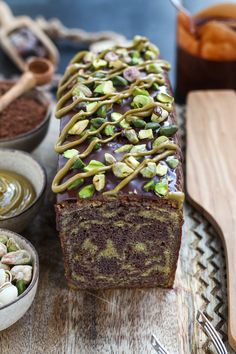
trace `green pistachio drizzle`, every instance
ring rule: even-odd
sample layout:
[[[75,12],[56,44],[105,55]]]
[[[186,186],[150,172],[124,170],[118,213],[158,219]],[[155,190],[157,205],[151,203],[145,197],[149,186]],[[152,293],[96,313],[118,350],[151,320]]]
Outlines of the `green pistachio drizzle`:
[[[166,93],[159,93],[155,99],[149,95],[149,89],[156,88],[165,84],[164,70],[169,70],[169,63],[158,58],[158,49],[141,36],[134,39],[133,45],[127,48],[117,47],[112,51],[114,60],[109,61],[103,60],[107,57],[113,57],[108,49],[97,55],[84,51],[76,55],[67,69],[61,81],[58,91],[58,102],[56,110],[56,117],[60,118],[76,109],[78,105],[84,104],[86,110],[80,109],[77,113],[73,114],[70,120],[63,128],[55,146],[56,152],[63,154],[68,160],[64,166],[57,173],[52,184],[52,189],[56,194],[75,187],[79,181],[85,181],[87,177],[95,176],[94,180],[103,185],[95,188],[99,190],[104,188],[105,179],[102,175],[107,171],[112,171],[116,163],[134,162],[134,158],[137,158],[135,166],[128,167],[130,173],[112,190],[103,192],[104,195],[115,195],[142,171],[146,166],[164,160],[178,150],[178,146],[172,142],[168,138],[164,139],[164,135],[169,136],[174,135],[178,127],[174,126],[161,127],[159,122],[163,121],[154,112],[158,109],[162,109],[166,112],[171,112],[173,98]],[[114,160],[107,166],[101,164],[89,169],[81,165],[82,159],[90,155],[94,149],[115,139],[122,134],[126,137],[128,143],[140,144],[139,139],[147,139],[152,141],[154,132],[159,130],[162,137],[160,143],[152,145],[152,150],[139,149],[132,145],[119,161]],[[129,97],[133,97],[132,108],[121,114],[113,112],[114,119],[106,120],[106,107],[112,107],[114,103],[118,104]],[[62,183],[61,182],[67,173],[76,166],[79,160],[79,166],[84,168],[83,172],[78,173]],[[95,189],[88,185],[82,188],[79,194],[81,198],[91,197]],[[183,201],[183,192],[168,192],[164,197]],[[81,153],[75,148],[87,141],[89,145]],[[78,139],[64,143],[70,134],[78,135]],[[143,119],[154,115],[157,122],[147,122]],[[122,87],[122,91],[116,89],[116,85]],[[89,119],[91,125],[90,129],[87,129]],[[106,139],[102,138],[102,133],[106,135]],[[138,132],[132,128],[139,128]],[[145,186],[146,191],[151,190]],[[142,59],[141,52],[143,53],[144,59]],[[139,164],[140,158],[144,158]],[[127,56],[130,61],[126,62]],[[95,84],[95,89],[91,90]]]

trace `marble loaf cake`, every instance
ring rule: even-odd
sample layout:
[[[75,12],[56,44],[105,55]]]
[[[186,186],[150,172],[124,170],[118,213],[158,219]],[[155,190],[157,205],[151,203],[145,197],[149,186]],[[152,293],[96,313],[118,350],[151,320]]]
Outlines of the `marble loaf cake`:
[[[172,287],[174,280],[180,245],[183,220],[183,178],[174,105],[167,75],[170,66],[165,60],[159,59],[159,49],[143,37],[137,36],[130,47],[116,47],[97,54],[86,51],[78,53],[70,63],[59,85],[56,115],[60,120],[60,134],[54,150],[59,154],[58,171],[52,183],[52,189],[57,195],[56,212],[57,224],[64,256],[65,271],[69,286],[79,289],[97,289],[131,287]]]

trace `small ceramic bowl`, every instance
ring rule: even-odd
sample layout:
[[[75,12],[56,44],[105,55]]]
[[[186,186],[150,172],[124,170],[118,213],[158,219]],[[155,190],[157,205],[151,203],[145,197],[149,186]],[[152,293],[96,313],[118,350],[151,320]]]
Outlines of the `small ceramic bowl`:
[[[12,138],[4,138],[0,139],[0,148],[6,148],[17,149],[25,151],[30,152],[36,148],[41,142],[44,138],[48,130],[49,126],[50,118],[52,113],[50,103],[47,97],[43,92],[36,89],[34,89],[25,94],[26,96],[35,98],[38,102],[48,107],[45,117],[41,123],[35,128],[30,131]],[[4,81],[4,83],[9,84],[9,87],[11,87],[12,83],[11,81]]]
[[[0,149],[0,170],[7,170],[12,171],[21,175],[25,177],[30,181],[34,188],[36,193],[36,197],[32,204],[31,204],[25,209],[17,215],[9,217],[5,219],[0,220],[0,228],[5,228],[17,232],[21,232],[32,220],[39,210],[41,204],[43,200],[43,196],[46,188],[46,183],[47,179],[45,170],[31,155],[25,152],[17,150],[5,149]]]
[[[36,292],[38,283],[39,275],[39,261],[37,252],[32,244],[26,239],[18,234],[8,230],[0,228],[0,233],[4,234],[9,237],[13,238],[19,245],[23,249],[27,250],[30,254],[32,259],[33,273],[32,279],[26,290],[18,297],[12,302],[0,308],[0,331],[4,330],[13,324],[21,318],[27,311],[31,305],[34,299]]]

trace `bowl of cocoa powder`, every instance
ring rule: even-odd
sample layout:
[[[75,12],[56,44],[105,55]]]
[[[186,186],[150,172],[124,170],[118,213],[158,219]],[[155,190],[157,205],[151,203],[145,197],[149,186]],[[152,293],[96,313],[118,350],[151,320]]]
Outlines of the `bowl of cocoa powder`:
[[[49,100],[43,92],[37,89],[34,89],[18,98],[7,107],[0,115],[0,148],[10,148],[22,150],[30,152],[38,146],[44,138],[48,130],[51,113]],[[13,81],[0,81],[0,96],[4,94],[14,83]]]

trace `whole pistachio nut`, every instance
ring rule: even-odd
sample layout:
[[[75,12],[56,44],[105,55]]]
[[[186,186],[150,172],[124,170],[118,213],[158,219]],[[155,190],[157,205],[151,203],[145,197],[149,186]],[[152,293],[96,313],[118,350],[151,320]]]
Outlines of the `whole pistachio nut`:
[[[108,153],[105,153],[104,156],[106,163],[111,164],[115,163],[116,161],[115,157],[112,155]]]
[[[6,245],[7,247],[7,252],[13,252],[21,249],[17,242],[12,238],[9,238]]]
[[[172,103],[174,100],[174,98],[168,94],[166,93],[161,93],[163,92],[159,93],[158,93],[156,97],[158,101],[162,102],[163,103]]]
[[[4,235],[5,234],[0,234],[0,243],[5,244],[6,244],[8,240],[8,236]]]
[[[130,175],[133,171],[133,169],[129,167],[126,163],[122,162],[118,162],[114,164],[112,168],[114,175],[119,178],[124,178]]]
[[[105,186],[105,175],[103,174],[98,174],[94,176],[93,179],[93,183],[95,187],[96,190],[99,191],[103,190]]]
[[[156,184],[154,180],[150,180],[150,181],[146,183],[143,187],[144,191],[148,192],[154,190],[155,186],[155,184]]]
[[[89,120],[85,119],[87,120],[82,120],[77,122],[69,129],[68,134],[73,135],[79,135],[85,130],[89,123]]]
[[[165,136],[161,136],[156,139],[155,140],[153,143],[153,148],[158,146],[164,143],[168,143],[169,141],[169,139]]]
[[[169,126],[164,126],[160,128],[159,133],[161,135],[168,137],[173,136],[178,130],[178,126],[176,125],[167,125]]]
[[[13,267],[12,267],[10,271],[10,272],[12,275],[12,277],[13,281],[17,281],[22,280],[27,284],[29,284],[32,278],[32,273],[33,269],[32,266],[28,265],[17,265]]]
[[[160,128],[160,124],[155,122],[148,122],[145,127],[145,129],[149,129],[156,130]]]
[[[142,95],[139,95],[135,96],[131,104],[134,108],[141,108],[149,104],[153,103],[153,98],[150,96]]]
[[[91,185],[88,185],[84,187],[80,190],[78,194],[81,199],[91,198],[94,194],[95,192],[95,188],[93,184],[89,184]]]
[[[179,160],[175,158],[170,158],[172,159],[168,159],[166,162],[170,168],[175,169],[179,164]]]
[[[122,145],[114,151],[116,152],[114,153],[130,152],[133,147],[133,145],[131,144],[124,144],[126,145]]]
[[[151,129],[142,129],[144,130],[140,130],[138,135],[140,139],[153,139],[154,135],[153,137],[153,130]]]
[[[168,171],[168,167],[164,164],[160,163],[159,162],[156,168],[156,173],[158,176],[162,176],[166,175]]]
[[[156,194],[163,196],[167,195],[168,191],[168,181],[165,179],[162,180],[156,184],[154,190]]]
[[[105,60],[109,62],[118,60],[119,58],[119,57],[115,52],[111,51],[110,51],[106,53],[104,57]]]
[[[141,173],[143,177],[148,178],[153,178],[156,174],[156,163],[152,162],[148,162],[146,167],[145,167],[139,172]]]
[[[26,284],[24,280],[20,280],[16,282],[16,286],[18,291],[18,296],[20,296],[26,289]]]
[[[0,259],[2,257],[7,253],[7,249],[6,245],[0,242]]]
[[[130,82],[133,82],[137,80],[140,76],[140,71],[135,67],[129,67],[124,70],[123,75],[126,80]]]
[[[105,166],[102,162],[95,160],[91,160],[88,165],[84,167],[84,171],[87,172],[89,172],[93,170],[98,169]]]
[[[28,251],[24,250],[17,250],[19,251],[11,252],[10,252],[6,254],[2,257],[1,261],[3,264],[14,265],[22,265],[30,263],[31,259],[31,257]]]
[[[95,88],[94,92],[102,94],[112,94],[115,90],[114,85],[113,87],[113,82],[111,80],[107,80],[109,81],[106,81],[100,84]]]
[[[135,144],[139,142],[139,140],[136,133],[134,129],[128,129],[130,130],[125,130],[124,134],[125,136],[129,141],[130,142],[133,144]]]
[[[18,295],[18,291],[16,287],[10,283],[6,283],[6,285],[0,289],[0,308],[12,302],[16,299]]]
[[[135,158],[132,156],[130,156],[126,158],[125,161],[126,164],[133,169],[135,169],[139,166],[140,162]]]

